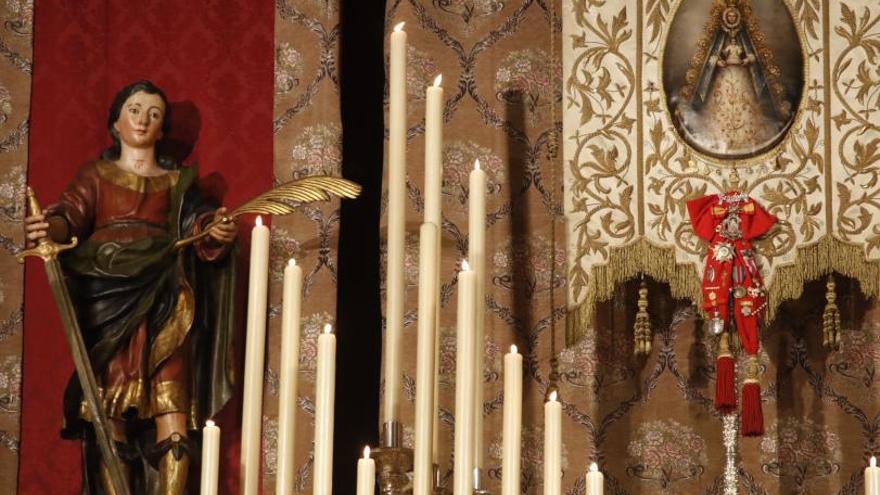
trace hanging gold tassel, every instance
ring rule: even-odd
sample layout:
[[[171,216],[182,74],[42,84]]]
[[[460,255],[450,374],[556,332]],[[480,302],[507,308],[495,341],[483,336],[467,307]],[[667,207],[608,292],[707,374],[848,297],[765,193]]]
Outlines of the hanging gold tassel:
[[[840,340],[841,319],[839,309],[836,302],[836,285],[832,275],[829,275],[826,284],[826,305],[823,314],[823,345],[828,348],[832,349],[838,347]]]
[[[645,281],[642,280],[639,288],[638,311],[635,318],[634,331],[635,349],[634,351],[636,355],[646,355],[651,352],[652,340],[652,332],[649,314],[647,310],[648,304],[648,289]]]

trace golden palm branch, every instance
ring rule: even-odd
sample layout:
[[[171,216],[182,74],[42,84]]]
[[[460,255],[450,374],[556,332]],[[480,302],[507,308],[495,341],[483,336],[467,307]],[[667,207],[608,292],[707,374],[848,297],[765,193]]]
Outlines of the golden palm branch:
[[[356,198],[360,194],[361,186],[356,183],[342,178],[325,176],[311,176],[285,183],[250,200],[224,217],[213,221],[205,227],[201,233],[180,240],[175,243],[175,248],[181,248],[194,242],[206,236],[211,228],[221,223],[232,221],[245,214],[260,214],[285,215],[293,213],[297,207],[305,203],[320,201],[328,201],[334,197],[349,198]]]

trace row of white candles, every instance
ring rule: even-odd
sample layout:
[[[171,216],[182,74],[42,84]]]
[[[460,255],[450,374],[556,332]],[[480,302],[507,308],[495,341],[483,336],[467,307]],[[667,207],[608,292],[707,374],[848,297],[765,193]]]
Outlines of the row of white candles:
[[[417,365],[414,472],[414,495],[431,494],[433,466],[438,462],[438,368],[439,276],[441,209],[443,94],[439,76],[426,95],[425,168],[425,214],[420,233]],[[471,495],[476,476],[483,467],[482,386],[484,323],[486,176],[477,163],[469,178],[469,263],[463,262],[458,281],[454,495]],[[404,255],[406,152],[406,35],[400,23],[392,32],[390,48],[389,183],[388,245],[384,379],[384,423],[400,421],[401,364],[404,305]],[[269,229],[259,220],[252,231],[242,429],[241,494],[258,494],[269,251]],[[284,271],[282,325],[282,351],[276,493],[291,493],[293,486],[293,449],[301,306],[302,272],[292,259]],[[333,415],[335,394],[335,338],[328,323],[318,340],[315,423],[314,495],[332,494]],[[502,495],[520,494],[520,449],[522,421],[522,357],[513,345],[504,358],[504,386],[502,466]],[[561,405],[554,390],[544,408],[544,495],[561,494]],[[203,434],[202,494],[216,494],[219,465],[219,427],[208,421]],[[367,449],[358,463],[358,495],[373,494],[375,484],[375,465]],[[586,495],[602,495],[604,478],[594,462],[586,475]],[[867,495],[880,495],[880,471],[872,457],[872,464],[865,472]]]

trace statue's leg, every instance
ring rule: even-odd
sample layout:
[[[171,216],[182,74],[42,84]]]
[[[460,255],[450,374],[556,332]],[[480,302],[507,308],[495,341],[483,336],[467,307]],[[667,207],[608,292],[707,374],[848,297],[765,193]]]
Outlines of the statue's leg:
[[[120,420],[111,418],[109,422],[111,436],[114,442],[116,442],[118,450],[122,450],[122,446],[127,446],[127,438],[125,434],[125,428],[124,423]],[[105,491],[109,495],[117,495],[111,480],[110,472],[106,464],[102,458],[99,467],[99,476],[101,484]],[[127,462],[122,462],[121,464],[126,483],[130,483],[130,469]]]
[[[186,413],[174,412],[156,416],[157,438],[156,447],[160,449],[161,455],[159,462],[160,484],[160,495],[181,495],[185,492],[191,455],[189,442],[186,436]]]

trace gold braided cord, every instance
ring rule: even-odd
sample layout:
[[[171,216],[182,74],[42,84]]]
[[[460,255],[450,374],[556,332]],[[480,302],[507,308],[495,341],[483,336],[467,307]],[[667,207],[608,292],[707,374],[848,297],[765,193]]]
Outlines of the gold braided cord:
[[[675,248],[656,246],[644,237],[634,243],[611,249],[608,264],[591,267],[586,290],[586,298],[577,307],[570,309],[566,335],[568,346],[576,343],[592,325],[595,303],[611,299],[617,286],[644,273],[659,281],[669,284],[672,297],[690,299],[696,302],[701,301],[700,274],[695,264],[678,264],[675,260]],[[862,292],[867,298],[880,296],[880,260],[866,261],[863,246],[826,236],[815,244],[797,248],[797,255],[792,263],[776,267],[772,282],[768,289],[768,322],[774,319],[781,303],[800,297],[807,282],[820,279],[833,271],[858,281]]]

